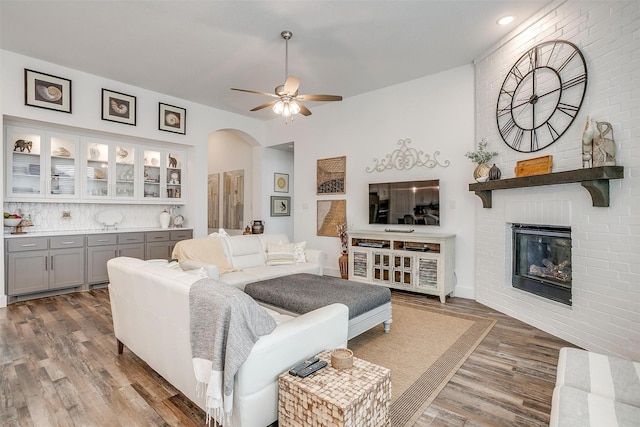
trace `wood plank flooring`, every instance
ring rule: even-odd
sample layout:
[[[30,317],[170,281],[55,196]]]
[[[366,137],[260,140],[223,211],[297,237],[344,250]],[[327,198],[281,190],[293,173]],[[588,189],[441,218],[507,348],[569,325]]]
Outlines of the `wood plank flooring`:
[[[107,288],[88,292],[63,295],[16,303],[0,311],[0,426],[205,426],[204,413],[127,349],[119,357],[113,333]],[[435,298],[393,291],[393,297],[420,306],[426,306],[447,312],[467,313],[497,319],[496,325],[417,422],[414,426],[548,426],[552,392],[559,349],[568,343],[470,300],[451,298],[443,305]]]

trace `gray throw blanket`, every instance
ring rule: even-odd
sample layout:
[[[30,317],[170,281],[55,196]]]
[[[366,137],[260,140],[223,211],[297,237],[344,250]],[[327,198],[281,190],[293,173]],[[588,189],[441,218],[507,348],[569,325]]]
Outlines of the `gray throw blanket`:
[[[208,425],[211,419],[223,426],[230,426],[233,406],[233,388],[235,374],[248,356],[253,346],[260,336],[271,333],[276,327],[276,321],[249,296],[237,288],[209,278],[203,278],[192,284],[189,295],[190,309],[190,328],[192,359],[199,392],[202,393],[206,386],[206,398],[205,405]]]

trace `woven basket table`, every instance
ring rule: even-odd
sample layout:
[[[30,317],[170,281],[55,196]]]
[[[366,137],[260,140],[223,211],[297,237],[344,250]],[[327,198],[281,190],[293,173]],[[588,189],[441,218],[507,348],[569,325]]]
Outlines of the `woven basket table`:
[[[315,427],[321,426],[368,427],[390,426],[391,370],[354,357],[352,368],[337,370],[330,365],[331,351],[326,351],[319,354],[319,358],[328,362],[327,367],[305,378],[294,376],[286,372],[279,376],[278,422],[280,427],[300,427],[304,426]]]

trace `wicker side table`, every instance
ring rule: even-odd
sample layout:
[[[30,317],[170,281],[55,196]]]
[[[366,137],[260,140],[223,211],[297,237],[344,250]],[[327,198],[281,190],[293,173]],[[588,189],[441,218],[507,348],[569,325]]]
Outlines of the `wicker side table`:
[[[329,363],[327,367],[305,378],[290,375],[287,371],[279,376],[278,422],[280,427],[294,426],[299,427],[303,426],[316,427],[320,426],[369,427],[390,426],[391,370],[357,358],[353,358],[353,367],[341,370],[333,369],[330,364],[330,351],[325,351],[318,355],[320,359],[325,360]]]

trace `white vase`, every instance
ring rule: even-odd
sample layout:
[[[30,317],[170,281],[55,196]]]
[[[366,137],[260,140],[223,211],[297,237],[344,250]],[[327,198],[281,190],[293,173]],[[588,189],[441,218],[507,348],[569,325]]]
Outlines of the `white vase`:
[[[168,228],[170,221],[170,214],[165,210],[164,210],[160,213],[159,218],[161,228],[165,229]]]

